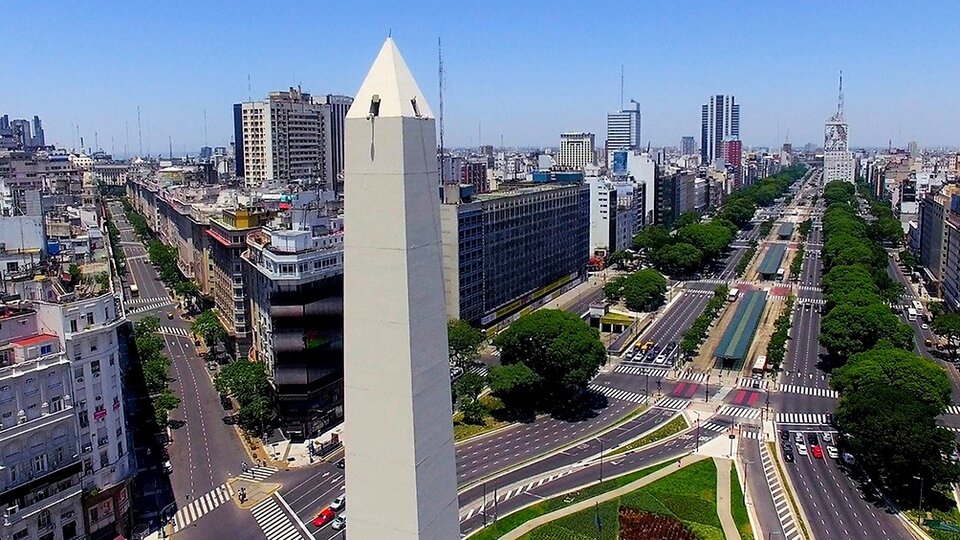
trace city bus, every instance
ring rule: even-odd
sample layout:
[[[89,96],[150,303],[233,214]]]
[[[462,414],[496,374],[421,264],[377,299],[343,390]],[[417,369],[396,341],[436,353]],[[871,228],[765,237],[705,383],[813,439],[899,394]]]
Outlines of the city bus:
[[[908,321],[916,321],[917,319],[917,311],[915,308],[911,307],[907,309],[907,317]]]
[[[923,312],[923,304],[918,300],[914,300],[912,303],[913,307],[916,311],[918,314],[922,312]]]
[[[767,360],[766,356],[758,356],[753,366],[752,371],[754,376],[762,376],[767,368]]]
[[[130,290],[130,294],[131,298],[135,298],[139,296],[139,290],[137,285],[135,284],[130,284],[129,288]]]

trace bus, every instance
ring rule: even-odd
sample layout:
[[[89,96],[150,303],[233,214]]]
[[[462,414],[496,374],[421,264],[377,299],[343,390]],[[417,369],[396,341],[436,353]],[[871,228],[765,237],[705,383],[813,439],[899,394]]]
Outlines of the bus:
[[[753,366],[752,371],[754,376],[762,376],[767,368],[767,360],[766,356],[758,356]]]
[[[137,285],[135,284],[130,284],[130,294],[131,298],[135,298],[139,296],[139,290]]]
[[[917,311],[914,307],[909,307],[907,311],[907,317],[908,321],[916,321],[917,319]]]

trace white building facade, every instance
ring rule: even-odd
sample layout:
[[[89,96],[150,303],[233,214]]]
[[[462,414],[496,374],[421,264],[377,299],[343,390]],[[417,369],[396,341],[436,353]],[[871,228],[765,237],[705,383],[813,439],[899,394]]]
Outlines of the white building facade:
[[[596,165],[595,138],[594,133],[573,132],[561,133],[559,155],[557,163],[560,167],[575,170],[582,170],[586,165]]]

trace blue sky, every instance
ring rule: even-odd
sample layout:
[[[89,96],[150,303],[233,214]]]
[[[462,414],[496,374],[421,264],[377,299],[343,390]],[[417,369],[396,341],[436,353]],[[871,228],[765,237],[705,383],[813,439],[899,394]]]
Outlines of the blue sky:
[[[483,143],[514,145],[557,145],[560,131],[595,131],[602,142],[606,113],[618,108],[620,65],[625,65],[625,95],[642,103],[644,143],[677,145],[682,134],[699,136],[699,107],[711,93],[733,93],[740,102],[744,145],[778,145],[788,133],[792,143],[821,142],[823,121],[835,110],[837,71],[844,69],[846,108],[853,145],[882,146],[916,140],[925,146],[956,145],[960,113],[960,4],[951,2],[699,2],[499,2],[244,2],[240,1],[64,2],[2,2],[5,42],[0,52],[4,73],[0,87],[0,113],[44,119],[48,141],[72,147],[76,124],[89,147],[97,131],[101,148],[123,153],[128,122],[131,153],[137,150],[136,107],[141,106],[144,148],[166,155],[170,135],[175,153],[194,152],[205,142],[203,115],[207,114],[207,142],[212,146],[227,144],[232,136],[231,103],[248,99],[248,74],[253,99],[295,84],[315,94],[355,92],[387,33],[391,31],[435,111],[437,107],[437,37],[444,39],[446,129],[448,146],[476,146],[481,123]]]

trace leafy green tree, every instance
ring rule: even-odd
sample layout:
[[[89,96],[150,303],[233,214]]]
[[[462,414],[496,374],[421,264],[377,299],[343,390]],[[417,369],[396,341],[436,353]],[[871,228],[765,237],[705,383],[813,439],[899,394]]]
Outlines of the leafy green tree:
[[[652,225],[644,228],[634,237],[633,246],[635,250],[657,250],[672,242],[672,238],[669,231],[664,227],[660,225]]]
[[[911,268],[918,266],[919,262],[916,256],[909,250],[904,249],[899,254],[900,259],[906,267]]]
[[[271,400],[267,396],[261,395],[257,395],[245,402],[241,402],[240,406],[237,412],[237,421],[241,428],[251,433],[256,433],[263,434],[267,432],[267,428],[276,416]]]
[[[233,395],[242,405],[245,400],[251,399],[255,396],[269,395],[270,388],[264,363],[241,359],[225,365],[214,377],[214,387],[220,393]]]
[[[538,403],[545,411],[564,407],[585,388],[606,361],[606,351],[596,330],[590,327],[576,315],[558,310],[540,310],[523,316],[495,338],[494,344],[500,351],[501,362],[505,366],[524,363],[539,379],[534,395]],[[496,391],[494,377],[491,372],[490,385]]]
[[[884,304],[874,304],[864,307],[847,304],[840,304],[833,308],[822,320],[820,342],[838,362],[843,363],[850,356],[871,349],[882,341],[906,350],[911,350],[914,336],[911,328],[902,322]]]
[[[604,286],[604,292],[607,298],[611,300],[623,299],[627,308],[636,311],[652,311],[664,303],[667,286],[667,282],[663,275],[653,269],[644,269],[627,276],[623,276],[613,279]]]
[[[542,379],[530,368],[523,362],[490,367],[488,375],[488,384],[492,392],[503,400],[505,405],[516,410],[528,410],[536,407],[536,399],[534,394],[542,383]]]
[[[135,322],[134,327],[134,335],[135,339],[140,339],[140,338],[158,333],[161,322],[159,318],[154,316],[148,316]]]
[[[958,347],[960,347],[960,314],[945,312],[936,315],[933,320],[931,326],[936,334],[946,338],[956,357]]]
[[[702,251],[696,247],[690,244],[681,242],[663,247],[653,253],[652,259],[655,266],[670,275],[689,275],[698,269],[702,268],[704,260],[704,256]]]
[[[808,218],[800,223],[799,227],[799,231],[802,237],[807,238],[812,229],[812,219]]]
[[[199,295],[200,292],[198,287],[195,282],[187,280],[181,280],[174,285],[174,291],[180,296],[186,298]]]
[[[902,226],[899,220],[891,216],[885,216],[876,220],[871,227],[871,234],[874,239],[882,244],[895,245],[899,245],[903,239],[904,233]]]
[[[835,418],[838,429],[850,435],[844,439],[848,447],[857,457],[859,464],[873,481],[894,492],[913,491],[917,486],[916,476],[924,478],[928,486],[946,486],[960,480],[960,468],[949,459],[956,444],[953,434],[936,424],[936,411],[932,411],[929,403],[893,384],[877,383],[862,389],[850,390],[842,394]]]
[[[673,230],[679,230],[687,226],[700,223],[700,215],[696,212],[689,211],[683,213],[679,216],[677,218],[673,224]]]
[[[678,240],[694,246],[700,249],[706,259],[714,260],[722,253],[726,250],[733,239],[733,235],[730,230],[720,224],[712,223],[703,224],[697,223],[678,229],[677,234]]]
[[[751,220],[757,209],[755,204],[749,200],[741,197],[728,200],[718,212],[715,217],[731,222],[740,228],[745,227]]]
[[[217,343],[225,340],[227,334],[222,324],[216,314],[213,310],[206,310],[198,315],[191,324],[191,330],[196,334],[201,336],[207,345],[212,347]]]
[[[479,357],[480,348],[484,341],[484,336],[482,332],[475,328],[465,321],[459,319],[449,320],[447,329],[448,339],[448,354],[455,364],[465,369]]]
[[[487,409],[482,405],[478,399],[474,398],[467,398],[461,402],[459,411],[462,413],[462,418],[464,422],[469,424],[480,425],[484,424],[487,413]]]
[[[833,371],[830,384],[844,395],[853,392],[865,392],[878,385],[888,385],[897,389],[902,393],[911,395],[927,405],[934,415],[941,414],[951,402],[951,384],[943,370],[933,361],[905,350],[893,348],[878,348],[854,355],[842,366]]]
[[[168,420],[170,411],[179,407],[181,400],[167,389],[155,396],[152,401],[158,426],[165,426]]]
[[[460,400],[473,399],[477,398],[482,390],[485,382],[483,377],[474,372],[466,372],[458,379],[454,386],[455,394]]]
[[[607,262],[609,266],[615,267],[620,270],[624,270],[627,264],[633,260],[633,256],[625,250],[619,250],[609,255]]]

